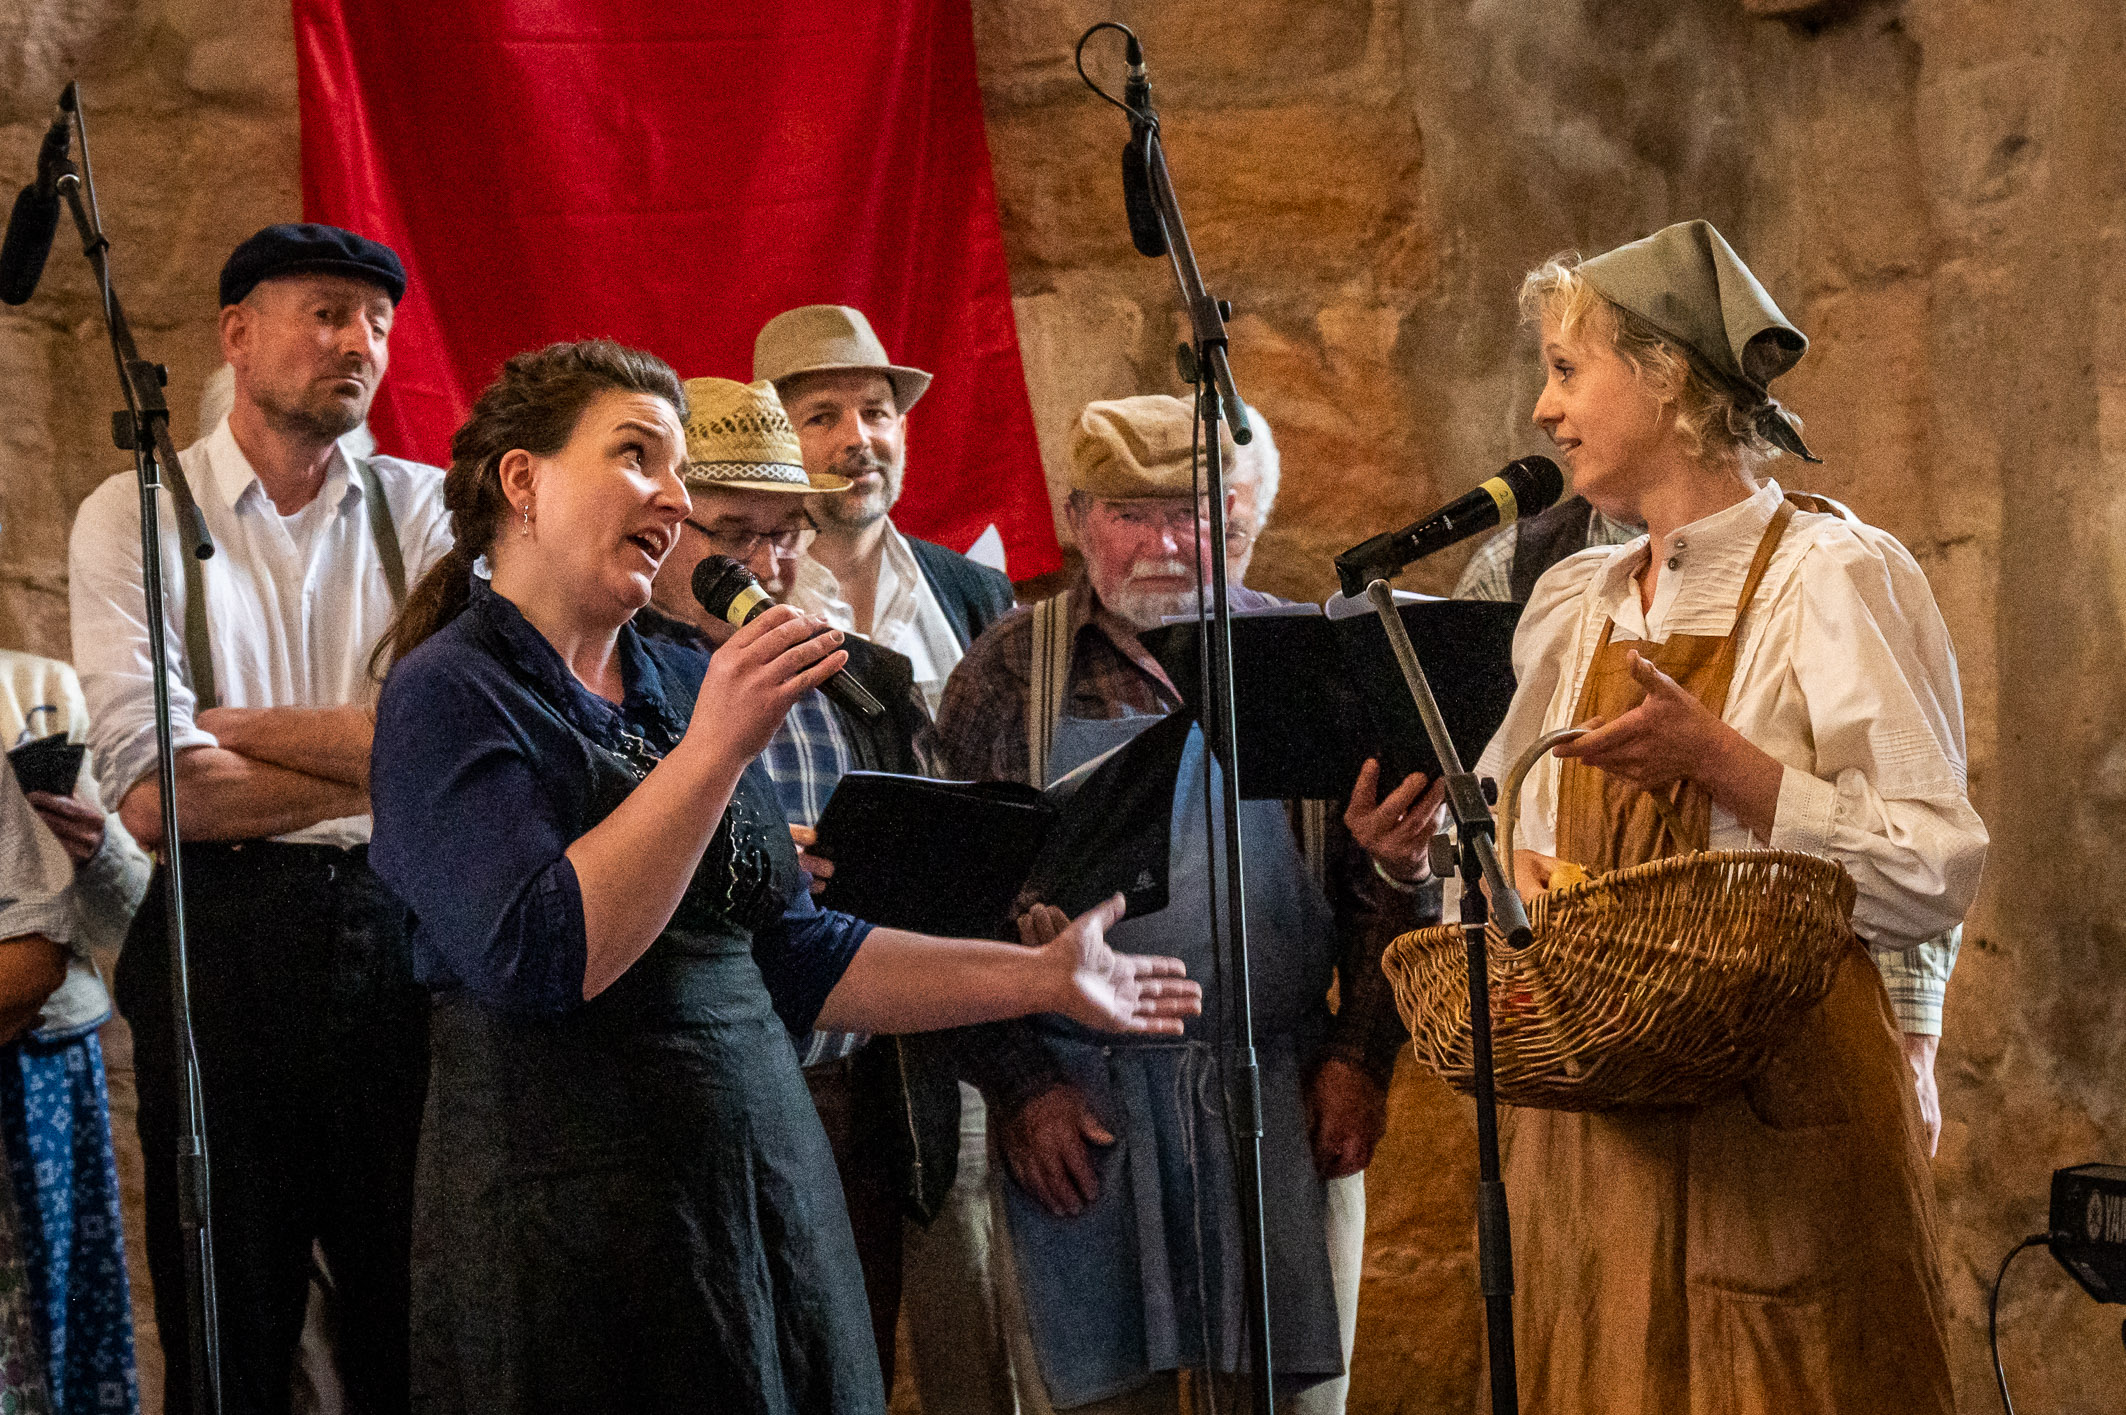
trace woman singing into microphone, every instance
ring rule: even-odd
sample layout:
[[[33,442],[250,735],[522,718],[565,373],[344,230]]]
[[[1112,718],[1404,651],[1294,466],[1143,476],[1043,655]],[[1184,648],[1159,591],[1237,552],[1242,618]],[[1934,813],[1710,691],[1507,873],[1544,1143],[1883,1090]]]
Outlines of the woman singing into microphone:
[[[1172,960],[1114,955],[1101,938],[1120,901],[1084,915],[1045,948],[919,937],[813,909],[758,755],[791,704],[846,661],[826,623],[778,606],[710,655],[637,637],[628,625],[690,506],[682,485],[684,393],[671,370],[655,358],[596,340],[513,357],[454,437],[446,490],[457,546],[415,589],[388,645],[395,662],[379,702],[372,780],[375,868],[416,912],[416,966],[435,995],[430,1086],[419,1161],[413,1267],[414,1409],[430,1412],[883,1412],[884,1400],[859,1269],[829,1151],[788,1037],[811,1027],[908,1032],[1053,1010],[1114,1031],[1177,1031],[1199,995]]]
[[[1523,283],[1523,313],[1540,324],[1547,379],[1533,416],[1563,453],[1578,492],[1610,519],[1648,527],[1636,542],[1577,553],[1536,582],[1515,641],[1518,694],[1479,770],[1496,775],[1543,732],[1593,725],[1531,774],[1522,794],[1522,887],[1541,888],[1559,858],[1601,873],[1692,850],[1785,849],[1836,859],[1857,884],[1854,929],[1875,946],[1912,947],[1960,922],[1976,891],[1988,837],[1966,798],[1962,719],[1953,649],[1923,574],[1896,539],[1815,498],[1790,497],[1758,472],[1778,450],[1808,457],[1798,429],[1765,389],[1807,346],[1726,243],[1706,222],[1687,222],[1584,262],[1551,260]],[[1877,971],[1856,944],[1827,996],[1759,1076],[1727,1099],[1688,1111],[1509,1112],[1506,1167],[1516,1265],[1516,1329],[1523,1400],[1541,1411],[1749,1415],[1952,1411],[1932,1202],[1913,1089]]]

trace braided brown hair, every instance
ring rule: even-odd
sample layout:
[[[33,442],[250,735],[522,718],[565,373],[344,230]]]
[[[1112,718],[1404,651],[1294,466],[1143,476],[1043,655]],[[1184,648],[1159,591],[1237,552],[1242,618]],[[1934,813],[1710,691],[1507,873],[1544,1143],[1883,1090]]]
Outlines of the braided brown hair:
[[[498,466],[511,450],[521,449],[545,457],[565,447],[586,409],[602,392],[619,391],[659,397],[672,405],[682,422],[687,412],[684,391],[674,371],[658,357],[601,338],[549,346],[512,356],[474,404],[469,417],[451,438],[452,461],[444,482],[444,503],[451,516],[454,547],[413,586],[401,611],[379,643],[371,664],[374,672],[389,668],[462,612],[469,602],[471,573],[475,559],[491,550],[501,529],[515,512],[502,490]]]

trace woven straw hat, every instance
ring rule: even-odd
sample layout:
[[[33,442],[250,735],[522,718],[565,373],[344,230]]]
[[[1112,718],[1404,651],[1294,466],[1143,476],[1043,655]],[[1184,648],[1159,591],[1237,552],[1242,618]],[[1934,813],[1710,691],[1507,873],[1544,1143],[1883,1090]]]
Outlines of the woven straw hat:
[[[892,363],[865,315],[855,308],[835,305],[808,305],[788,311],[769,321],[757,335],[752,376],[778,385],[801,373],[836,371],[875,371],[884,375],[891,384],[899,411],[904,414],[918,401],[933,380],[929,372]]]
[[[683,383],[690,411],[685,426],[688,461],[682,476],[689,489],[729,489],[800,494],[841,491],[851,486],[849,479],[828,474],[810,478],[804,469],[801,446],[771,383],[762,380],[749,385],[722,378],[696,378]]]

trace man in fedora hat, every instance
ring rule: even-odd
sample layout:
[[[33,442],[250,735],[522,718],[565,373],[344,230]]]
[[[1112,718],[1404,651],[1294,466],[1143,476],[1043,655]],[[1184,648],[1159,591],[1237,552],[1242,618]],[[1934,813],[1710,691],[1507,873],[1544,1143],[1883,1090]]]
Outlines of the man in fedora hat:
[[[904,483],[908,413],[932,382],[930,373],[893,362],[862,311],[842,305],[809,305],[787,311],[766,323],[756,339],[753,376],[773,382],[795,427],[809,473],[848,479],[847,491],[815,496],[810,505],[820,531],[809,552],[833,581],[822,609],[837,628],[908,657],[927,709],[934,715],[949,676],[969,645],[1014,604],[1006,577],[944,547],[902,533],[889,517]],[[977,1415],[1010,1404],[1009,1380],[988,1271],[987,1145],[985,1112],[978,1092],[962,1086],[958,1174],[942,1214],[926,1228],[910,1225],[907,1232],[908,1312],[916,1387],[926,1415]]]
[[[959,1092],[945,1044],[933,1038],[815,1034],[805,1051],[805,1076],[833,1150],[857,1247],[887,1389],[892,1385],[895,1326],[901,1297],[903,1218],[929,1223],[951,1188],[959,1143]],[[816,612],[827,576],[804,553],[814,534],[806,498],[848,489],[847,478],[806,472],[800,447],[770,384],[703,378],[686,382],[688,463],[683,474],[693,506],[653,584],[651,606],[636,615],[638,632],[719,643],[736,631],[695,602],[690,588],[696,565],[713,553],[743,562],[770,594]],[[789,711],[762,758],[799,846],[813,843],[812,829],[841,775],[856,769],[939,776],[929,717],[905,656],[851,636],[848,669],[886,708],[885,716],[868,720],[844,711],[816,689]],[[805,864],[823,876],[832,866],[806,855]]]
[[[820,531],[810,553],[834,578],[837,590],[826,611],[836,626],[907,655],[933,712],[952,668],[971,641],[1014,602],[1005,577],[941,546],[902,534],[889,517],[903,487],[908,414],[932,381],[928,372],[893,363],[862,312],[846,306],[815,305],[787,311],[764,326],[756,340],[753,377],[774,383],[800,439],[808,471],[847,479],[848,490],[814,498],[813,512]]]

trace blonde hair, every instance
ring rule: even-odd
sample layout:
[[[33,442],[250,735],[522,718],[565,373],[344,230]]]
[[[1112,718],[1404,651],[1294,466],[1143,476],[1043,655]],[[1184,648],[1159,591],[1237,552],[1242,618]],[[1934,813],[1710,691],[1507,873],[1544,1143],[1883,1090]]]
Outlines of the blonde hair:
[[[1579,272],[1580,255],[1570,252],[1549,258],[1524,278],[1519,293],[1519,309],[1524,322],[1555,321],[1562,336],[1602,338],[1656,400],[1673,408],[1677,433],[1692,459],[1708,467],[1738,464],[1743,472],[1752,476],[1781,450],[1756,431],[1755,414],[1762,404],[1716,383],[1695,366],[1682,349],[1645,319],[1611,301]]]

